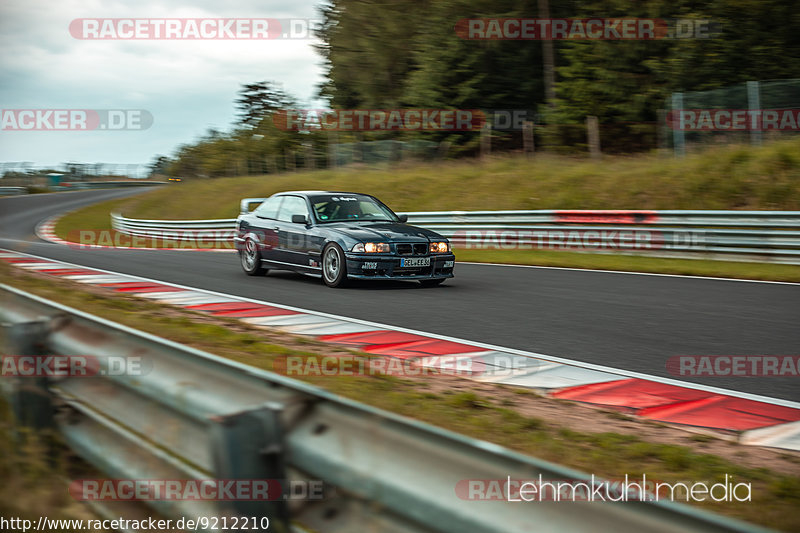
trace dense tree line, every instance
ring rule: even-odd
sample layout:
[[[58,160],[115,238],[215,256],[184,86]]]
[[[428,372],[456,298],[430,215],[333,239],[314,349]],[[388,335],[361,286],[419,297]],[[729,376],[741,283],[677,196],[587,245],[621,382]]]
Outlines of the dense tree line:
[[[326,78],[318,94],[337,109],[419,108],[482,109],[531,109],[546,136],[539,140],[553,146],[568,145],[583,139],[582,123],[587,115],[597,116],[602,126],[614,132],[612,141],[628,152],[653,147],[654,125],[671,92],[715,89],[752,80],[800,78],[800,10],[794,0],[383,0],[327,0],[320,8],[322,21],[318,51],[324,61]],[[275,109],[295,103],[272,83],[244,85],[237,101],[242,114],[232,134],[210,133],[198,143],[180,148],[171,171],[214,175],[287,169],[287,151],[306,154],[301,145],[312,140],[322,148],[329,138],[317,134],[277,131],[269,118]],[[544,3],[552,18],[632,18],[711,21],[712,33],[706,38],[643,40],[553,40],[555,71],[555,100],[546,102],[543,42],[527,40],[466,40],[453,29],[460,19],[487,17],[537,18]],[[366,138],[404,138],[420,136],[436,141],[448,140],[454,147],[453,154],[474,152],[477,142],[476,134],[418,133],[367,134]],[[503,134],[496,139],[503,146]]]

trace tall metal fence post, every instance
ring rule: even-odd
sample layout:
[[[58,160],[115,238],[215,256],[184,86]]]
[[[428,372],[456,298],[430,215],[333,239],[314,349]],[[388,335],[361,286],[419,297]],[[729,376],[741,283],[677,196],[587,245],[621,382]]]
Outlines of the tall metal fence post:
[[[668,126],[667,111],[664,109],[659,109],[657,112],[658,121],[657,125],[658,151],[660,156],[664,156],[668,148]]]
[[[760,100],[760,87],[758,81],[748,81],[746,84],[747,89],[748,109],[752,112],[748,118],[750,130],[750,141],[752,145],[762,145],[762,137],[761,124],[763,124]],[[758,116],[757,125],[754,120],[754,116]]]
[[[680,157],[685,156],[685,137],[683,111],[683,92],[677,92],[672,94],[672,103],[670,112],[672,120],[670,121],[673,131],[673,144],[675,156]]]
[[[599,128],[598,116],[586,116],[587,139],[590,153],[590,156],[594,159],[601,158],[601,152]]]
[[[490,155],[491,151],[491,125],[488,121],[481,127],[480,140],[480,155],[481,159],[486,159]]]
[[[356,132],[354,135],[355,138],[353,144],[353,162],[361,163],[365,163],[364,144],[364,140],[362,132]]]
[[[314,145],[312,141],[308,141],[310,142],[304,143],[305,150],[304,165],[306,170],[312,170],[316,169],[316,162],[315,158]]]
[[[533,132],[533,121],[525,121],[523,125],[523,142],[524,152],[528,157],[532,156],[535,150],[535,144]]]
[[[337,168],[337,145],[338,141],[337,134],[333,132],[328,132],[328,168]]]

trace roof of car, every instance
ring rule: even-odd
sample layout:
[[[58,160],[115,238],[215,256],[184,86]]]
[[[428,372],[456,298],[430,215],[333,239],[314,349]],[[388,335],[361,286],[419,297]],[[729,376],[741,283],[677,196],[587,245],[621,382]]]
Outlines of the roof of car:
[[[362,193],[343,191],[335,191],[313,190],[299,190],[297,191],[283,191],[279,193],[275,193],[282,195],[286,194],[305,195],[331,194],[348,195],[353,195],[372,196],[366,193]]]

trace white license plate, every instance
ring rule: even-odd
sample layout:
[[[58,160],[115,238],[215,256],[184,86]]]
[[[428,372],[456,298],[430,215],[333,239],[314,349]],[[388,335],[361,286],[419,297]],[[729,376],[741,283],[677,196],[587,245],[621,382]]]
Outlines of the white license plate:
[[[423,257],[421,258],[401,258],[400,263],[400,268],[417,267],[425,267],[430,266],[430,257]]]

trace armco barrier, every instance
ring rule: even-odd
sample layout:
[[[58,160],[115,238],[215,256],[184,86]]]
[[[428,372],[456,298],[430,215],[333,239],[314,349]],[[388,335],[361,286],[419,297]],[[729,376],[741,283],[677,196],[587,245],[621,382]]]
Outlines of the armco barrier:
[[[7,186],[5,187],[0,187],[0,196],[9,195],[18,195],[27,194],[28,192],[27,187],[21,187]]]
[[[146,181],[94,181],[90,182],[72,182],[68,185],[57,185],[44,188],[55,191],[64,191],[94,189],[101,189],[154,186],[168,184],[168,182]],[[7,186],[5,187],[0,187],[0,196],[9,195],[17,195],[28,194],[28,187]]]
[[[59,191],[81,190],[92,189],[107,189],[118,188],[141,187],[164,185],[169,184],[169,182],[157,181],[147,181],[143,180],[137,181],[116,181],[111,180],[107,181],[76,181],[63,185],[52,186],[51,189]]]
[[[222,502],[200,501],[151,501],[147,503],[168,517],[268,516],[270,520],[269,531],[303,531],[300,525],[322,533],[389,532],[520,533],[534,531],[591,531],[599,525],[617,532],[760,531],[753,526],[678,504],[666,502],[597,502],[584,504],[493,501],[473,501],[459,497],[456,487],[464,480],[538,479],[590,481],[587,475],[357,403],[295,380],[237,363],[99,318],[0,284],[0,318],[4,324],[3,353],[20,355],[53,354],[95,357],[139,358],[148,372],[126,373],[99,371],[92,377],[3,378],[0,383],[19,420],[29,425],[56,427],[73,450],[112,479],[320,480],[327,486],[323,499],[314,501]],[[113,516],[125,512],[116,501]]]
[[[532,211],[486,211],[408,212],[409,222],[438,232],[451,240],[455,247],[481,249],[527,249],[564,250],[597,253],[641,254],[670,257],[709,258],[800,264],[800,211],[624,211],[536,210]],[[113,212],[111,216],[114,229],[133,236],[150,237],[201,239],[205,241],[230,242],[234,236],[236,219],[194,220],[143,220],[127,218]],[[261,202],[262,198],[242,199],[241,210],[247,213],[251,204]]]

